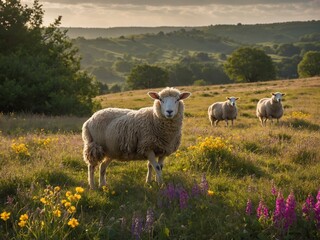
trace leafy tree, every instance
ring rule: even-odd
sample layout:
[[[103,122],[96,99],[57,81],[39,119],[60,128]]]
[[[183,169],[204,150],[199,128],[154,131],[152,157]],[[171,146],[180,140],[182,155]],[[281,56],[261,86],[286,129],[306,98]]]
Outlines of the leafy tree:
[[[298,71],[299,77],[308,77],[319,76],[320,74],[320,52],[314,51],[310,51],[306,53],[305,53],[302,60],[298,65]]]
[[[88,74],[80,69],[80,59],[78,55],[78,51],[73,45],[70,39],[66,36],[66,32],[59,29],[61,18],[56,19],[54,23],[47,27],[42,27],[43,12],[42,7],[38,0],[34,0],[33,7],[23,6],[19,0],[4,1],[0,0],[0,7],[0,111],[5,112],[17,112],[21,111],[35,113],[41,113],[57,115],[64,114],[71,114],[82,115],[91,113],[98,105],[91,99],[98,94],[98,86]]]
[[[150,88],[165,87],[168,82],[168,72],[167,72],[161,68],[156,66],[152,66],[147,64],[142,64],[144,65],[138,65],[132,69],[127,79],[127,84],[130,89],[143,89]]]
[[[231,55],[227,60],[224,66],[225,71],[229,78],[237,82],[252,82],[270,80],[275,78],[275,68],[271,58],[263,51],[255,48],[243,47],[234,51]]]
[[[294,55],[300,54],[301,49],[299,47],[292,44],[284,44],[280,45],[277,49],[277,53],[278,55],[290,57]]]
[[[174,86],[191,85],[193,82],[194,81],[193,76],[193,72],[186,66],[182,64],[176,64],[170,67],[169,68],[169,84],[170,86]]]

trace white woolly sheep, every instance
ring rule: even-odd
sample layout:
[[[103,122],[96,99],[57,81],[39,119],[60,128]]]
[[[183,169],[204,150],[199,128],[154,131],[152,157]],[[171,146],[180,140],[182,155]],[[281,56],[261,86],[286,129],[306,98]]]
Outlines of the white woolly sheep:
[[[211,126],[217,126],[218,122],[222,120],[225,120],[226,124],[227,127],[228,125],[228,120],[231,120],[233,127],[234,121],[235,118],[236,120],[238,109],[237,111],[236,101],[240,98],[234,97],[227,97],[225,102],[217,102],[208,107],[208,113],[209,119],[211,123]]]
[[[266,126],[266,122],[268,118],[271,122],[273,122],[273,118],[277,119],[277,123],[279,120],[283,115],[283,107],[281,102],[282,98],[285,94],[278,92],[274,93],[272,93],[272,97],[270,98],[266,98],[260,99],[258,103],[257,102],[256,114],[260,121],[262,126]]]
[[[106,186],[106,179],[105,175],[107,167],[114,158],[121,161],[138,160],[148,160],[148,169],[146,182],[150,182],[152,177],[152,167],[156,173],[156,181],[160,184],[162,181],[162,171],[164,159],[178,149],[181,139],[181,132],[184,110],[184,104],[182,100],[187,98],[192,94],[188,92],[181,92],[174,88],[166,88],[159,92],[148,92],[149,96],[154,99],[153,107],[148,107],[137,110],[114,108],[106,108],[95,113],[83,124],[82,131],[82,136],[84,143],[83,157],[88,166],[88,180],[90,188],[94,188],[94,171],[97,165],[100,164],[99,186]]]

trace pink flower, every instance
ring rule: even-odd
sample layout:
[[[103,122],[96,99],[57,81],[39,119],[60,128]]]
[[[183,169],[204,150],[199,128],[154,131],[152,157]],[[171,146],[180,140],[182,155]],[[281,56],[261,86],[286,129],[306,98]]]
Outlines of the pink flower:
[[[281,192],[279,190],[278,195],[276,201],[275,212],[274,210],[273,221],[274,223],[277,228],[282,228],[283,226],[285,215],[286,206],[285,201]]]
[[[252,213],[252,207],[253,209],[252,201],[249,199],[248,199],[246,207],[246,215],[250,216]]]
[[[291,192],[288,197],[286,201],[285,218],[285,229],[288,229],[296,220],[295,206],[296,206],[295,198],[293,192]]]
[[[260,200],[258,207],[256,211],[258,219],[265,220],[269,218],[268,208],[267,207],[264,203],[263,200]]]
[[[305,202],[302,207],[302,211],[303,215],[307,221],[310,221],[312,217],[314,214],[315,203],[314,200],[313,196],[310,194],[309,194]]]

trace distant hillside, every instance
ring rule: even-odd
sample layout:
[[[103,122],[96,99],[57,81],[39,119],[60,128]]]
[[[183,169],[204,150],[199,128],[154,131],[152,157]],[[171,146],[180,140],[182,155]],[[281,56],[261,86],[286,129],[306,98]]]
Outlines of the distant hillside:
[[[68,33],[80,50],[82,57],[82,66],[94,75],[100,82],[111,84],[118,83],[123,84],[132,67],[144,63],[157,65],[169,71],[170,81],[181,84],[187,85],[201,79],[210,84],[227,82],[222,66],[227,57],[236,49],[242,46],[259,47],[272,57],[278,71],[277,78],[281,79],[292,78],[297,78],[297,66],[306,51],[320,51],[320,21],[309,21],[307,22],[294,22],[267,24],[245,25],[240,24],[234,25],[220,25],[201,27],[126,27],[102,29],[78,28],[68,28]]]
[[[67,29],[69,33],[67,33],[70,38],[74,38],[81,37],[88,39],[103,38],[116,38],[122,36],[134,35],[145,34],[149,33],[150,34],[162,32],[166,33],[178,30],[182,28],[187,29],[192,29],[192,27],[167,27],[163,26],[165,27],[123,27],[101,28],[60,28],[64,30]]]

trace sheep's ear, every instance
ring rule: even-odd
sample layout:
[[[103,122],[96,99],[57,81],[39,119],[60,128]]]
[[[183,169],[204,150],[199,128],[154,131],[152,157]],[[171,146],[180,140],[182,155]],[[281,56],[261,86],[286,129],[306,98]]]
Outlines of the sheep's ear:
[[[153,99],[158,99],[159,101],[160,97],[159,94],[156,92],[148,92],[149,97],[151,97]]]
[[[230,100],[230,97],[226,97],[227,100]]]
[[[189,92],[184,92],[180,94],[179,100],[187,99],[187,98],[191,96],[191,93]]]
[[[282,96],[285,96],[287,94],[282,93]]]
[[[234,99],[237,100],[241,98],[237,97]]]
[[[273,96],[275,96],[275,93],[272,93]]]

